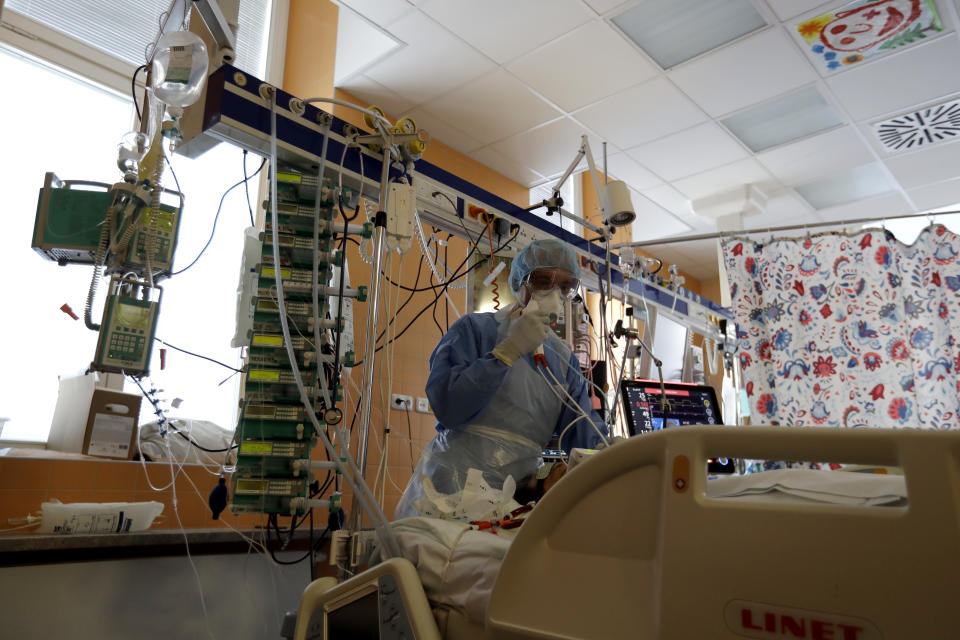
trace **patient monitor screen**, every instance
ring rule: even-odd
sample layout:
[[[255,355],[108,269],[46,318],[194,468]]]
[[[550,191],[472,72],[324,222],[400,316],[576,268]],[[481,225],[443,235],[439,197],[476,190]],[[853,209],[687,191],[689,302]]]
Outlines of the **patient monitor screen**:
[[[380,640],[379,612],[377,592],[373,591],[369,594],[331,611],[327,615],[327,638],[349,638],[355,640]]]
[[[664,396],[658,381],[622,381],[622,391],[628,426],[631,436],[668,427],[688,425],[704,425],[723,424],[714,389],[706,385],[668,383],[664,385],[669,406],[665,416],[662,400]]]

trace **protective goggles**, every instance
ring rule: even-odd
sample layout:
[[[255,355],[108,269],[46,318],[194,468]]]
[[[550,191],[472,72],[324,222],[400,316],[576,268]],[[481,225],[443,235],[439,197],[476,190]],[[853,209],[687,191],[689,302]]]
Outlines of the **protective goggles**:
[[[569,299],[574,297],[578,290],[580,283],[579,279],[575,277],[565,270],[551,269],[537,269],[529,273],[520,283],[527,286],[533,293],[541,293],[550,291],[555,288],[559,290],[562,296]]]

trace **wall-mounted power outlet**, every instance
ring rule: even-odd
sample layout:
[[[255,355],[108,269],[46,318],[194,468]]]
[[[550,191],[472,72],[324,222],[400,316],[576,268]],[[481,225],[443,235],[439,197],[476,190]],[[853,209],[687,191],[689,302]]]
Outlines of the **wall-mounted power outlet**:
[[[428,399],[424,397],[417,397],[416,400],[416,411],[422,413],[431,413],[431,411]]]
[[[413,399],[411,396],[399,394],[392,394],[391,399],[391,408],[396,410],[409,411],[413,411]]]

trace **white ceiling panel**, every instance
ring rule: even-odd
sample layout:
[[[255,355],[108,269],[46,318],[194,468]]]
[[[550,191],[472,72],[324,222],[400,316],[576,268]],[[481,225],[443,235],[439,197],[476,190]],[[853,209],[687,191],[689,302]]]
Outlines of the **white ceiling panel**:
[[[637,220],[631,225],[632,240],[635,242],[648,241],[690,232],[691,228],[688,224],[679,219],[666,210],[647,199],[634,195],[632,199],[637,216]]]
[[[415,7],[405,0],[335,0],[336,4],[347,6],[381,27],[386,27],[400,18],[414,11]]]
[[[778,179],[785,184],[794,185],[810,181],[818,177],[841,171],[873,161],[874,157],[853,127],[847,126],[785,145],[757,154],[756,158]]]
[[[432,138],[464,154],[468,154],[472,151],[483,146],[483,143],[472,137],[467,133],[447,123],[435,115],[431,109],[429,110],[422,107],[416,107],[407,114],[417,123],[419,129],[425,130]]]
[[[508,64],[506,68],[563,109],[571,111],[607,97],[626,88],[652,78],[659,70],[611,27],[605,23],[594,21]]]
[[[825,221],[841,221],[863,218],[873,218],[881,221],[884,217],[914,212],[912,208],[902,194],[892,193],[817,211],[819,215]]]
[[[886,164],[904,188],[912,188],[954,178],[960,176],[960,142],[942,144],[912,153],[895,156],[885,160]]]
[[[778,28],[769,28],[668,71],[668,76],[689,96],[712,116],[720,116],[797,88],[817,79],[817,74],[784,31]]]
[[[562,113],[531,91],[527,86],[505,71],[499,70],[483,76],[431,101],[428,107],[429,111],[446,122],[467,132],[484,145],[497,141],[561,116]],[[511,109],[502,109],[503,104],[511,104]]]
[[[338,11],[338,24],[334,79],[335,85],[339,87],[344,79],[364,69],[403,45],[384,30],[345,6]],[[356,47],[353,43],[359,41],[364,42],[365,47]]]
[[[918,209],[922,211],[944,207],[948,207],[960,209],[960,178],[957,178],[908,190],[908,194]]]
[[[787,21],[806,12],[819,8],[818,14],[828,10],[839,4],[835,1],[831,2],[825,2],[822,0],[767,0],[767,2],[775,12],[781,21]]]
[[[579,0],[526,0],[519,2],[508,0],[433,0],[420,4],[422,10],[500,65],[556,38],[595,17],[594,13]]]
[[[666,184],[653,188],[642,191],[644,196],[660,206],[674,214],[686,219],[695,217],[689,206],[689,200],[670,185]]]
[[[758,228],[765,225],[776,226],[802,222],[806,219],[815,214],[815,210],[801,197],[791,189],[786,189],[772,194],[768,197],[767,206],[763,212],[753,216],[748,216],[743,219],[743,223],[746,228]]]
[[[544,181],[545,177],[537,172],[531,170],[511,157],[501,154],[490,146],[471,152],[470,157],[475,160],[506,177],[526,187],[531,187]]]
[[[707,115],[669,81],[661,77],[625,90],[573,113],[575,118],[608,140],[616,140],[621,149],[632,147],[706,121]]]
[[[580,146],[581,137],[586,131],[572,120],[565,117],[540,127],[517,135],[492,145],[495,150],[545,176],[552,176],[562,174],[574,159]],[[590,144],[595,153],[602,147],[600,141],[591,136]]]
[[[587,4],[595,11],[599,14],[603,15],[615,8],[625,4],[630,0],[586,0]]]
[[[607,166],[609,175],[625,182],[635,190],[644,190],[660,184],[661,180],[624,153],[608,155]],[[602,171],[602,154],[595,159],[598,170]]]
[[[387,115],[395,119],[404,115],[414,106],[413,102],[399,95],[363,74],[359,74],[351,77],[337,86],[367,104],[379,106]]]
[[[849,112],[855,120],[862,120],[886,114],[892,115],[952,93],[960,92],[960,77],[955,66],[944,61],[960,59],[960,42],[955,34],[950,34],[927,43],[866,63],[862,67],[849,69],[825,80],[839,101]]]
[[[698,199],[729,192],[736,188],[747,185],[753,185],[765,193],[772,192],[779,184],[764,167],[752,158],[746,158],[718,168],[675,181],[672,185],[684,195],[691,199]]]
[[[712,122],[705,123],[628,150],[629,155],[662,178],[669,181],[696,174],[747,157],[748,153],[743,146],[718,125]]]
[[[387,59],[372,66],[365,72],[369,77],[416,104],[422,104],[493,69],[493,63],[423,14],[415,12],[390,25],[390,32],[408,45]],[[423,73],[422,69],[429,69],[429,73]]]

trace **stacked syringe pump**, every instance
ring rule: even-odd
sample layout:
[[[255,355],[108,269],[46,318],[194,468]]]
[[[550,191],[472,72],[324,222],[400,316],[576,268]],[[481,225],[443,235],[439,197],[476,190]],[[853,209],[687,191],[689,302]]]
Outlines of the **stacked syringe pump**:
[[[349,203],[353,194],[347,189],[339,191],[326,180],[319,190],[317,176],[281,169],[277,173],[278,264],[274,263],[272,224],[268,215],[265,233],[261,233],[261,251],[254,311],[254,327],[251,333],[238,430],[238,454],[230,510],[234,514],[263,513],[281,515],[303,514],[312,479],[310,457],[318,436],[297,389],[282,330],[277,297],[276,277],[279,269],[292,347],[299,372],[321,426],[331,407],[342,400],[342,387],[329,387],[340,376],[332,375],[334,366],[354,366],[354,353],[346,350],[339,359],[334,357],[338,334],[345,326],[338,302],[340,291],[333,267],[342,267],[343,260],[333,233],[354,233],[366,238],[372,236],[372,224],[346,226],[338,220],[338,199]],[[366,300],[366,287],[344,288],[342,297]],[[340,509],[340,495],[336,491],[330,498],[330,511]],[[316,251],[317,281],[313,280]],[[313,245],[315,231],[319,242]]]

